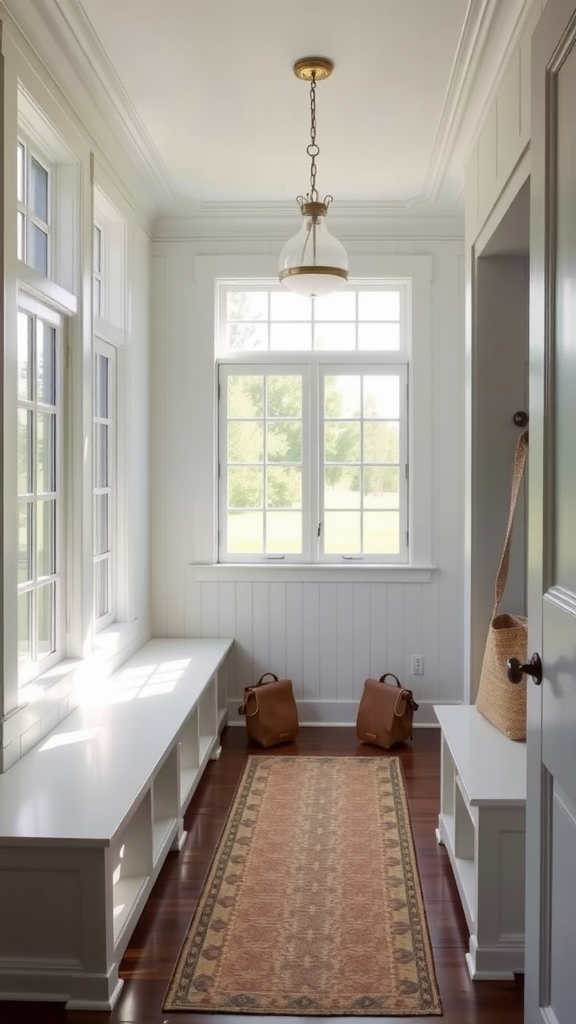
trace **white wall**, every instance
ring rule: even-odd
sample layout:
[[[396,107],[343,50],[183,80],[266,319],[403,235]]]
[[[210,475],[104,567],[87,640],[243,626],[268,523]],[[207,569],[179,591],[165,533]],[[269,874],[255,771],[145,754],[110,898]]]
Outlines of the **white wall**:
[[[2,538],[3,601],[0,623],[1,676],[0,681],[0,770],[6,770],[73,710],[78,701],[78,686],[91,672],[104,677],[149,637],[150,550],[149,485],[150,220],[134,196],[141,194],[137,172],[120,145],[109,135],[106,151],[94,142],[93,123],[85,107],[80,115],[56,84],[59,75],[58,54],[52,53],[55,78],[50,75],[1,4],[3,79],[2,99],[4,232],[3,237],[5,319],[0,327],[3,353],[2,446],[3,533]],[[65,660],[38,682],[36,696],[23,703],[17,681],[16,578],[17,523],[16,478],[16,333],[14,328],[19,280],[34,281],[29,271],[16,260],[16,195],[17,83],[24,88],[32,104],[40,109],[73,161],[79,182],[76,245],[68,247],[77,255],[69,287],[75,289],[65,317],[70,348],[70,445],[68,559],[69,602]],[[92,623],[92,190],[93,175],[125,220],[128,253],[126,328],[118,346],[119,414],[122,435],[118,485],[119,509],[119,542],[123,549],[121,580],[121,612],[116,623],[95,637]],[[58,290],[50,287],[43,290],[58,297]],[[94,121],[102,119],[94,106]],[[39,282],[38,296],[46,298]]]
[[[475,700],[494,594],[494,580],[503,541],[509,497],[513,453],[519,430],[511,422],[515,410],[527,407],[528,317],[529,268],[528,264],[530,148],[531,37],[547,0],[533,0],[523,34],[509,61],[479,131],[465,171],[465,207],[466,461],[464,675],[467,696]],[[509,583],[500,611],[523,612],[525,600],[524,525],[525,510],[522,502],[518,519]]]
[[[417,699],[426,703],[462,700],[463,552],[463,246],[459,237],[428,237],[413,225],[412,236],[399,237],[394,228],[379,235],[372,224],[364,237],[333,228],[352,255],[428,254],[433,262],[431,317],[431,410],[432,462],[431,555],[435,570],[418,575],[400,574],[401,582],[374,582],[362,569],[335,581],[312,570],[302,573],[213,572],[198,553],[197,527],[213,497],[208,486],[198,484],[202,446],[211,446],[214,427],[214,342],[195,301],[196,256],[277,254],[294,227],[287,223],[284,235],[255,239],[262,226],[218,225],[219,237],[194,237],[194,225],[159,223],[153,261],[153,494],[152,625],[155,636],[234,636],[237,644],[228,708],[233,718],[243,689],[268,669],[293,678],[302,721],[353,722],[365,676],[392,670],[414,689]],[[412,653],[425,655],[425,677],[410,677]],[[430,707],[423,707],[418,720],[434,720]],[[205,413],[197,426],[194,412],[200,407]]]
[[[528,356],[529,266],[527,254],[478,257],[476,265],[475,286],[476,295],[472,451],[474,471],[472,482],[473,515],[470,542],[470,564],[474,568],[470,599],[471,631],[471,695],[474,699],[479,680],[489,622],[493,610],[496,573],[500,562],[508,518],[514,451],[520,431],[513,421],[514,412],[528,409]],[[520,494],[514,522],[508,580],[499,611],[525,615],[525,487]]]

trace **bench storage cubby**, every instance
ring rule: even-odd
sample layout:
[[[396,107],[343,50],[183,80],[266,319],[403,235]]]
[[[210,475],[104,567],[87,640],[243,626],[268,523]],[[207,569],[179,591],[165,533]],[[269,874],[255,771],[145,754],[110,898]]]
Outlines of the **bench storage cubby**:
[[[442,733],[441,762],[441,802],[437,838],[446,848],[459,892],[470,935],[469,949],[465,959],[472,979],[512,979],[513,975],[524,971],[526,745],[507,739],[471,705],[434,705]]]
[[[70,1008],[109,1010],[123,985],[117,973],[121,957],[169,850],[178,850],[184,841],[183,817],[209,758],[218,756],[226,711],[226,662],[232,639],[155,639],[148,642],[100,687],[92,685],[82,696],[80,706],[45,739],[0,778],[0,1000],[60,1000]]]

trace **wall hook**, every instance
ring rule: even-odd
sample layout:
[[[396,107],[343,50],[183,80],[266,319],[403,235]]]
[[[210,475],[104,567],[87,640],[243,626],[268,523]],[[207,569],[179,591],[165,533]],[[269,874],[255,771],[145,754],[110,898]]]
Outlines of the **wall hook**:
[[[524,411],[516,411],[513,417],[513,421],[515,425],[521,428],[525,428],[528,424],[529,420],[528,414]]]

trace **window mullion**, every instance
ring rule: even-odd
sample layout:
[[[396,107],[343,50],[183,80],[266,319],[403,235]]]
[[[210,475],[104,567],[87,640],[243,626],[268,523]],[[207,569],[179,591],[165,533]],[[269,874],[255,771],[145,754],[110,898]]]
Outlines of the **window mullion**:
[[[364,456],[365,452],[365,424],[364,415],[365,405],[364,400],[365,380],[364,376],[360,373],[360,402],[359,419],[360,441],[360,462],[358,467],[359,479],[359,495],[360,517],[360,549],[363,553],[365,549],[364,544],[365,537],[364,530],[365,519],[364,510],[364,480],[365,460]]]
[[[269,554],[268,549],[268,466],[267,458],[268,452],[267,436],[268,432],[268,374],[264,374],[262,433],[262,517],[263,539],[263,552],[265,557]]]
[[[218,383],[217,388],[219,415],[217,479],[216,483],[218,494],[218,520],[216,524],[217,533],[216,542],[217,559],[222,562],[224,552],[228,551],[227,522],[227,513],[226,502],[228,490],[227,484],[228,466],[226,454],[228,445],[227,432],[227,379],[225,367],[219,365],[217,369],[218,375]]]
[[[407,369],[404,367],[401,374],[400,432],[401,443],[399,456],[400,460],[399,472],[400,476],[399,484],[400,498],[400,533],[401,547],[407,552],[409,548],[408,532],[409,528],[409,519],[408,510],[410,496],[409,492],[410,482],[409,449],[409,424],[408,420],[409,410],[409,385]]]
[[[318,528],[324,513],[321,499],[323,463],[321,449],[323,435],[322,412],[321,368],[319,363],[313,363],[308,369],[308,385],[309,397],[307,405],[308,411],[308,429],[307,478],[309,490],[308,515],[304,504],[304,520],[307,524],[308,532],[308,548],[311,562],[319,562],[323,543],[323,536],[318,537]]]

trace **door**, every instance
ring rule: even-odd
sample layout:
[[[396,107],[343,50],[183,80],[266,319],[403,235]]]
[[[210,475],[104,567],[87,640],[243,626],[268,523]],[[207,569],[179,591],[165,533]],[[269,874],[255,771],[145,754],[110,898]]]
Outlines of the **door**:
[[[527,881],[525,1004],[525,1024],[573,1024],[576,1019],[576,115],[576,0],[548,0],[532,41],[531,237],[530,324],[530,419],[528,581],[529,644],[532,650],[541,653],[544,677],[540,687],[529,681],[528,720]]]

